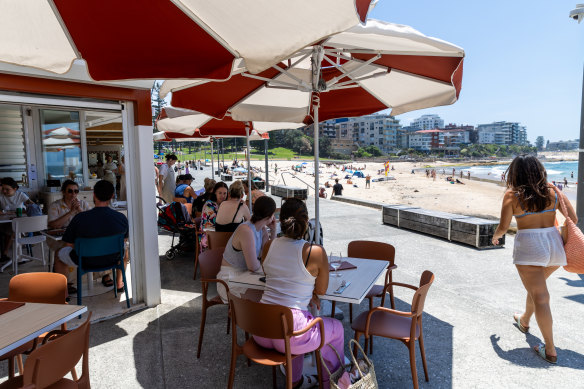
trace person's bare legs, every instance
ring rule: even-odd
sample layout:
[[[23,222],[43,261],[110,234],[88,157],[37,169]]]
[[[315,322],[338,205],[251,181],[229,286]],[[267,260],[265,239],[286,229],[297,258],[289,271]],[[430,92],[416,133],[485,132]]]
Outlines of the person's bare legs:
[[[546,347],[546,354],[550,356],[557,356],[553,339],[553,322],[549,302],[549,293],[547,289],[546,278],[556,269],[548,268],[551,272],[547,275],[546,268],[537,266],[516,265],[523,284],[531,298],[537,323],[543,336]]]
[[[529,293],[527,293],[526,300],[526,307],[524,312],[520,316],[520,321],[523,326],[527,328],[528,327],[533,314],[534,314],[535,310],[534,306],[533,301]],[[552,267],[544,267],[544,274],[546,281],[549,277],[549,276],[559,268],[559,266]]]

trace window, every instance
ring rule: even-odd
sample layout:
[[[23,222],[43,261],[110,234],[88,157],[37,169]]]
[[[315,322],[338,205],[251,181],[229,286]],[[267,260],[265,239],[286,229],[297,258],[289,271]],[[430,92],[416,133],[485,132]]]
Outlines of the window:
[[[0,104],[0,177],[11,177],[16,180],[21,185],[26,177],[26,168],[27,164],[26,159],[24,131],[23,118],[22,111],[20,106]]]
[[[41,117],[42,147],[45,167],[46,179],[57,179],[62,180],[68,178],[72,178],[83,177],[83,171],[79,112],[75,111],[45,110],[40,110]]]

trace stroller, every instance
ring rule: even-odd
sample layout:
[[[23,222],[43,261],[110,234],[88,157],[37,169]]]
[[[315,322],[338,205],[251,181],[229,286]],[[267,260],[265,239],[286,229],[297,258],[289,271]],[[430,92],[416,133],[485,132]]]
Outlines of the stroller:
[[[173,203],[162,205],[157,204],[158,212],[158,227],[173,233],[172,234],[172,240],[170,249],[165,254],[166,258],[170,260],[174,259],[176,255],[195,250],[196,240],[196,226],[192,222],[191,218],[185,206],[179,202],[171,202]],[[175,234],[179,234],[178,242],[175,246]]]

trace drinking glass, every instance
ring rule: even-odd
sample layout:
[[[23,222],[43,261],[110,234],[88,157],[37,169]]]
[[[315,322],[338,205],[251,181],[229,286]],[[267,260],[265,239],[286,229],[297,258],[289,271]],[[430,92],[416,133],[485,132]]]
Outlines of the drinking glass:
[[[338,273],[338,269],[341,265],[342,261],[342,255],[339,251],[338,256],[333,253],[331,253],[330,260],[330,264],[333,268],[335,271],[334,277],[340,277],[342,276]]]

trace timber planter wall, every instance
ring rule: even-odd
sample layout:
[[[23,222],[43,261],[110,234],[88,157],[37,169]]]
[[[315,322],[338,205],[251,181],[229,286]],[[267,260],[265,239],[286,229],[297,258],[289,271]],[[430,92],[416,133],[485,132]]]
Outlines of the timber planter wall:
[[[444,238],[449,240],[471,245],[480,249],[502,247],[505,242],[505,235],[500,241],[499,246],[493,246],[491,242],[493,234],[499,224],[495,221],[479,218],[437,211],[428,210],[404,205],[388,205],[383,207],[382,214],[382,219],[383,223],[424,233]]]

